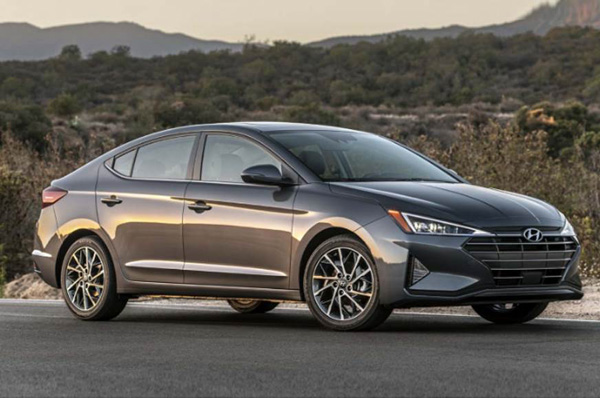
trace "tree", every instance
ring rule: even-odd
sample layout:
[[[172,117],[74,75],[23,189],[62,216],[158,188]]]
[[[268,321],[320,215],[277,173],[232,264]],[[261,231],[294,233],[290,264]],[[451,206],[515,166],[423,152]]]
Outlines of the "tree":
[[[59,59],[69,61],[76,61],[81,60],[82,56],[82,54],[80,48],[76,45],[68,45],[63,47],[60,56],[59,54]]]
[[[111,50],[111,54],[116,56],[123,57],[130,57],[131,53],[131,50],[129,46],[125,45],[115,45]]]

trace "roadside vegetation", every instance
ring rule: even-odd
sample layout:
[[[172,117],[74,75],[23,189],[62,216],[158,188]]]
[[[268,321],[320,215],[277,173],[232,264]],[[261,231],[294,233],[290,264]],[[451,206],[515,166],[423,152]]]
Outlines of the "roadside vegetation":
[[[242,53],[215,52],[210,54],[192,52],[174,56],[140,59],[130,57],[127,47],[117,46],[112,51],[84,55],[74,46],[68,46],[54,59],[36,62],[0,62],[0,270],[0,283],[31,271],[30,253],[35,220],[39,214],[41,190],[52,181],[111,148],[136,137],[178,125],[244,120],[276,120],[327,124],[367,130],[408,143],[456,171],[474,183],[538,197],[558,206],[573,222],[583,243],[583,272],[588,276],[600,276],[600,239],[594,231],[600,220],[600,62],[600,30],[564,27],[543,37],[524,35],[507,38],[468,34],[455,39],[440,39],[429,42],[401,37],[374,44],[341,45],[330,49],[314,48],[283,42],[267,47],[248,44]]]
[[[6,282],[6,278],[5,271],[3,262],[4,261],[0,262],[0,297],[1,299],[4,295],[4,286]],[[2,260],[2,253],[3,249],[1,245],[0,246],[0,260]]]

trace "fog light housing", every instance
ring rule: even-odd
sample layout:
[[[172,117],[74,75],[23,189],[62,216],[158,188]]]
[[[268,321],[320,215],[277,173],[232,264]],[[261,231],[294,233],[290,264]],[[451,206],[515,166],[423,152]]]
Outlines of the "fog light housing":
[[[412,286],[419,282],[430,274],[430,272],[424,264],[415,257],[411,257],[410,278],[410,285]]]

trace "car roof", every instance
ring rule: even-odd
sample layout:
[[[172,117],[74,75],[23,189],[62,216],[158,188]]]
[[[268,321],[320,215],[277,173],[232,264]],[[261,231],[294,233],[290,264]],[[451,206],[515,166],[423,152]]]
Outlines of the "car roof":
[[[213,129],[216,130],[225,130],[229,129],[236,130],[249,130],[258,133],[269,133],[283,131],[338,131],[358,132],[358,131],[340,127],[321,125],[300,123],[278,122],[256,121],[249,121],[245,122],[235,122],[208,124],[194,125],[184,126],[159,132],[154,134],[168,134],[198,130],[208,131]]]
[[[224,126],[226,125],[234,127],[247,127],[252,128],[260,132],[292,131],[339,131],[343,130],[348,131],[354,131],[341,127],[320,125],[300,123],[278,122],[273,122],[257,121],[255,122],[242,122],[221,124]]]

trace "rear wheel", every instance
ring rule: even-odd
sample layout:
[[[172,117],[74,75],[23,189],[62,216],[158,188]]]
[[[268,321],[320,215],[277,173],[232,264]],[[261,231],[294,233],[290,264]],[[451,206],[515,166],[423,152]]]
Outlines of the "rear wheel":
[[[526,303],[522,304],[503,304],[481,305],[474,305],[473,308],[475,312],[483,318],[491,322],[498,324],[519,324],[531,321],[541,315],[548,305],[548,303]]]
[[[227,300],[228,304],[235,310],[240,313],[247,314],[252,314],[265,313],[270,311],[276,308],[279,303],[274,302],[264,301],[249,299],[238,299],[234,300]]]
[[[345,331],[365,330],[375,328],[388,318],[392,310],[381,305],[379,301],[379,281],[376,267],[366,246],[352,235],[343,235],[329,239],[319,246],[311,256],[305,271],[304,284],[304,293],[310,310],[320,323],[331,329]]]
[[[61,273],[62,291],[64,298],[68,307],[78,319],[94,321],[109,320],[120,314],[127,304],[127,298],[116,294],[116,279],[113,266],[109,254],[102,243],[97,237],[84,237],[73,243],[64,257]]]

